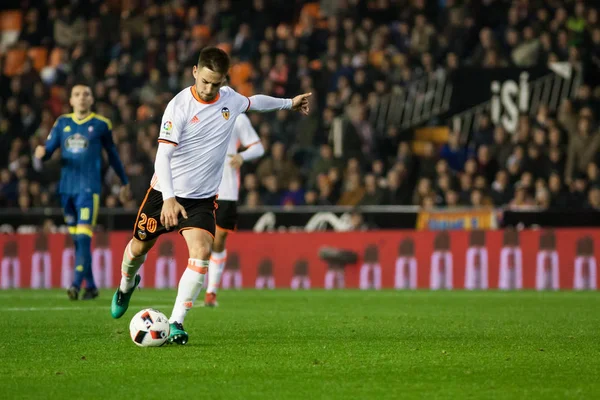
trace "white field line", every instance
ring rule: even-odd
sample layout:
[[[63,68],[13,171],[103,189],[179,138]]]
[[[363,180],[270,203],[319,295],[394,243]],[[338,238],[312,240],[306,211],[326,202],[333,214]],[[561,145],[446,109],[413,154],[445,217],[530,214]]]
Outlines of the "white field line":
[[[26,312],[49,311],[79,311],[102,310],[109,310],[110,306],[100,306],[80,307],[76,307],[56,306],[54,307],[14,307],[0,308],[0,312]],[[161,304],[157,305],[151,305],[151,307],[158,308],[171,307],[172,304]]]

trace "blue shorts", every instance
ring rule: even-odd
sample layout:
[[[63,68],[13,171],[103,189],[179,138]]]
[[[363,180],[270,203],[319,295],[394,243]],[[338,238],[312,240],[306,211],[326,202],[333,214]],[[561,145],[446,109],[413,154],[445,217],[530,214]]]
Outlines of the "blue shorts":
[[[66,226],[89,225],[94,226],[96,223],[97,215],[99,207],[99,194],[93,193],[84,193],[80,194],[61,194],[61,200]]]

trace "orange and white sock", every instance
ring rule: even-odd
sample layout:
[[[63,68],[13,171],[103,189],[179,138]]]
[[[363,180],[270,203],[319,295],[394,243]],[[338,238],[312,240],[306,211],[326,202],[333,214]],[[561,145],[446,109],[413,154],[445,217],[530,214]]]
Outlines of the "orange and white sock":
[[[137,272],[140,268],[146,259],[146,255],[143,255],[135,257],[132,253],[131,248],[131,240],[127,245],[124,252],[121,270],[122,275],[120,285],[120,290],[124,293],[128,292],[132,288],[134,284],[134,278]]]
[[[179,282],[177,295],[171,316],[169,320],[170,323],[178,322],[182,324],[188,311],[192,308],[194,300],[196,299],[202,288],[209,264],[209,260],[204,260],[189,258],[187,267],[182,276]]]
[[[220,285],[221,279],[225,266],[227,258],[227,251],[223,250],[222,252],[212,252],[210,260],[209,267],[208,278],[209,276],[207,291],[209,293],[214,293],[216,294]]]

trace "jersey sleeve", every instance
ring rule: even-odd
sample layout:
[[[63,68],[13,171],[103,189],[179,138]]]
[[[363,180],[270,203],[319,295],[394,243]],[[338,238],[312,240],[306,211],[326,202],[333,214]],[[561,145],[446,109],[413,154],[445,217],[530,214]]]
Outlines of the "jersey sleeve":
[[[42,160],[43,161],[50,159],[53,153],[59,148],[61,143],[60,138],[61,118],[59,117],[55,122],[47,138],[45,145],[46,152]]]
[[[241,114],[236,120],[235,125],[235,131],[241,143],[244,147],[248,147],[257,143],[260,142],[258,135],[251,123],[249,118],[245,114]]]
[[[181,112],[176,105],[175,99],[173,99],[168,104],[163,114],[158,141],[166,144],[177,145],[181,139],[181,135],[184,125],[184,119]]]
[[[244,113],[248,111],[250,107],[250,99],[247,97],[237,92],[231,88],[229,87],[223,87],[223,90],[231,92],[230,93],[234,100],[236,107],[235,111],[236,110],[238,115]]]
[[[115,144],[113,140],[112,131],[112,125],[109,119],[102,119],[106,124],[106,128],[103,135],[101,140],[102,144],[106,151],[109,159],[109,163],[117,175],[121,180],[123,185],[128,184],[128,180],[122,161],[121,161]]]

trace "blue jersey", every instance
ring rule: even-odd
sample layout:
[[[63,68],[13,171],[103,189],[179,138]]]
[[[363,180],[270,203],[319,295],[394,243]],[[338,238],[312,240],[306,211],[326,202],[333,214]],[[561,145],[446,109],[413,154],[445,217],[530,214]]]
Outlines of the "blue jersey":
[[[102,149],[106,149],[110,164],[120,178],[123,184],[128,183],[123,166],[112,138],[112,126],[110,120],[94,113],[81,120],[77,120],[74,114],[66,114],[59,117],[56,121],[49,135],[45,146],[46,152],[43,160],[49,159],[54,151],[61,148],[62,167],[59,189],[60,194],[71,194],[100,193],[102,185],[101,171],[102,167]]]

